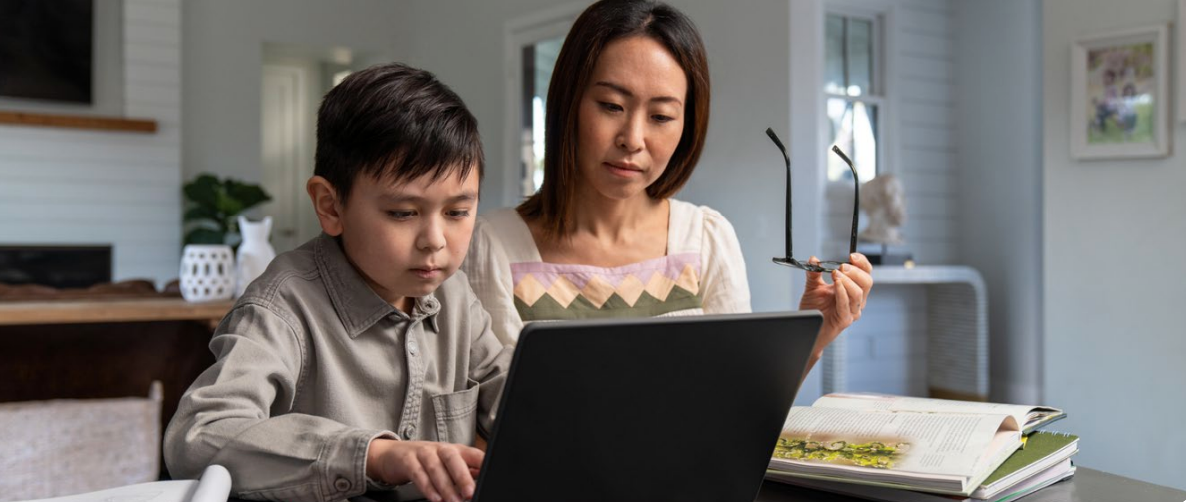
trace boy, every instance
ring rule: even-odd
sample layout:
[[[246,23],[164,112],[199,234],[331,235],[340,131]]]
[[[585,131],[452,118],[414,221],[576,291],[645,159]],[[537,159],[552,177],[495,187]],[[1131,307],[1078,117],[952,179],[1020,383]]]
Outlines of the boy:
[[[342,500],[375,489],[413,483],[432,501],[469,499],[484,453],[472,447],[476,431],[489,432],[511,354],[493,335],[488,317],[461,274],[454,276],[467,251],[476,213],[483,157],[475,120],[458,96],[427,72],[390,63],[353,74],[326,95],[319,110],[315,174],[306,185],[324,234],[276,258],[261,277],[254,281],[217,328],[210,345],[218,360],[189,387],[165,434],[165,463],[174,477],[197,477],[208,463],[229,468],[236,497],[292,501]]]

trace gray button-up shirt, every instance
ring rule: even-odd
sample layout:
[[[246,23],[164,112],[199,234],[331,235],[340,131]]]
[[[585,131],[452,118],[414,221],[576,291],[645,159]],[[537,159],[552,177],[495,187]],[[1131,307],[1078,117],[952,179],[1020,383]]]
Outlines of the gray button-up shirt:
[[[473,444],[477,432],[488,435],[513,351],[496,340],[489,319],[461,272],[446,280],[433,294],[417,299],[410,315],[398,310],[374,293],[346,258],[337,240],[323,234],[293,251],[279,255],[249,288],[219,325],[209,346],[218,360],[195,381],[183,397],[165,435],[163,454],[173,477],[197,478],[207,464],[221,464],[232,473],[233,491],[243,498],[294,501],[340,500],[366,491],[365,460],[370,440],[380,437]]]

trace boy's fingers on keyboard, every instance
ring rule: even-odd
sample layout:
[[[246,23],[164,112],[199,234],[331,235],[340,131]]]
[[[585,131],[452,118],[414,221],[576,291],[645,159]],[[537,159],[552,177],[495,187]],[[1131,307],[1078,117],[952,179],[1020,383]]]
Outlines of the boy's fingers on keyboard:
[[[450,475],[450,473],[442,461],[441,457],[446,447],[441,447],[436,447],[425,448],[420,451],[419,459],[439,495],[440,499],[446,502],[460,502],[460,499],[454,487],[454,481]]]
[[[464,459],[462,453],[464,447],[458,448],[441,448],[441,459],[446,469],[448,470],[457,489],[462,498],[471,498],[473,494],[474,486],[473,476],[470,471],[471,469]]]
[[[440,502],[441,498],[430,479],[427,473],[417,461],[415,456],[411,456],[413,457],[407,465],[407,473],[412,482],[418,487],[428,500],[435,502]]]
[[[480,468],[484,459],[485,453],[484,451],[476,448],[461,446],[458,450],[463,461],[471,468]]]

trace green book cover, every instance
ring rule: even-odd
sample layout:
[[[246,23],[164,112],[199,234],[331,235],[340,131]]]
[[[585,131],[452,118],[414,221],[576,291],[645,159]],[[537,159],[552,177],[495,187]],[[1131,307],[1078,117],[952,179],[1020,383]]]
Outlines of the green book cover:
[[[1008,476],[1048,457],[1077,441],[1079,437],[1075,435],[1054,432],[1038,431],[1027,436],[1023,448],[1017,450],[999,467],[983,481],[982,486],[986,487]]]

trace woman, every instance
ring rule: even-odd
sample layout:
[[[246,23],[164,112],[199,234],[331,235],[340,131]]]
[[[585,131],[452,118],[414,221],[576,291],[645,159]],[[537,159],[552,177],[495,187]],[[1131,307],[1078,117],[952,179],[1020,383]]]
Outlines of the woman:
[[[743,258],[734,229],[720,213],[671,198],[689,178],[704,146],[709,114],[710,86],[705,49],[696,28],[684,14],[659,2],[602,0],[587,8],[574,24],[561,49],[547,95],[545,175],[541,190],[515,209],[500,210],[479,218],[463,270],[492,318],[493,329],[504,343],[514,343],[525,321],[750,312],[750,299]],[[809,273],[800,308],[822,310],[825,321],[810,363],[815,364],[824,348],[859,316],[872,286],[871,267],[863,255],[853,254],[850,264],[833,273],[833,284],[826,284],[819,273]]]

